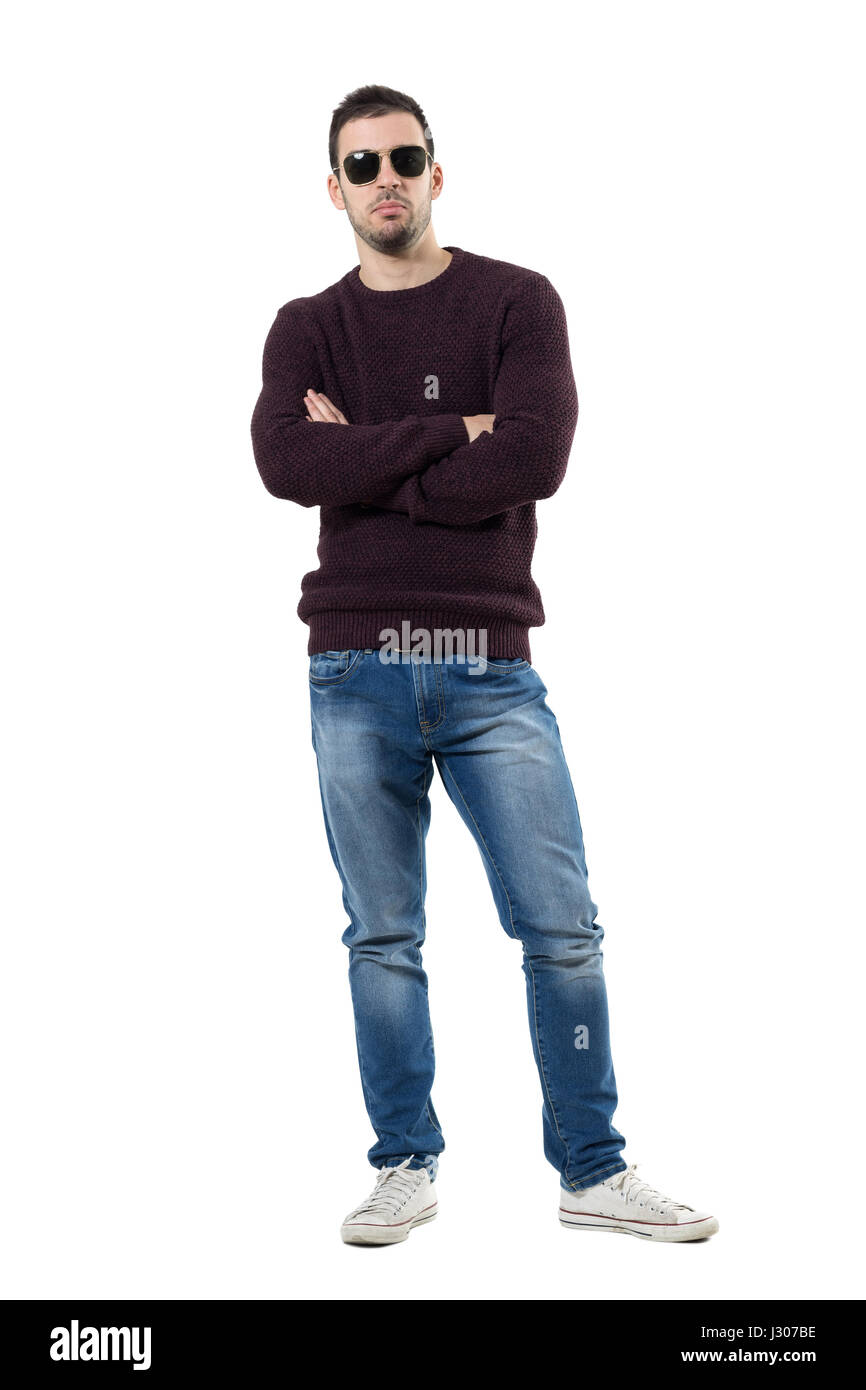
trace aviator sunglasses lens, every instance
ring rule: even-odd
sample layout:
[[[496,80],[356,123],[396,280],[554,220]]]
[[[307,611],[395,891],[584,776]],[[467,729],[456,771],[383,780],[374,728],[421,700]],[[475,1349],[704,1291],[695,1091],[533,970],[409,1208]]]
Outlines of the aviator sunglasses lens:
[[[350,182],[359,185],[372,182],[378,175],[380,166],[379,155],[374,151],[358,151],[347,156],[343,166]],[[391,162],[395,172],[401,177],[417,177],[426,169],[427,151],[420,147],[406,146],[395,148],[391,153]]]
[[[379,158],[376,153],[368,151],[362,151],[348,155],[344,161],[344,168],[350,182],[354,184],[362,184],[373,181],[377,176],[379,168]]]
[[[392,165],[396,173],[402,177],[418,177],[426,168],[426,151],[420,147],[407,146],[397,148],[392,151],[391,158]]]

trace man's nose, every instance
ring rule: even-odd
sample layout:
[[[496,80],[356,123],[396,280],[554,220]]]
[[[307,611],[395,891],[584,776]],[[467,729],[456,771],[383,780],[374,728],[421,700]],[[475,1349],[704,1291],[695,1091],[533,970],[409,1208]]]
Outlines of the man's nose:
[[[379,182],[390,183],[400,182],[400,177],[394,170],[391,164],[389,155],[382,155],[379,177]]]

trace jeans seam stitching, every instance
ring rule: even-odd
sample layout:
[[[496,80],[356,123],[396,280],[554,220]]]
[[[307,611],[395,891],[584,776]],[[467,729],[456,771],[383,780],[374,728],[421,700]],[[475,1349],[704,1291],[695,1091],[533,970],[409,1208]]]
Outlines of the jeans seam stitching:
[[[445,709],[444,692],[441,683],[441,675],[434,663],[434,674],[436,682],[437,712],[437,718],[432,721],[425,718],[420,719],[422,730],[425,734],[438,727],[443,721],[446,713]]]
[[[418,838],[419,901],[421,910],[421,921],[422,929],[426,937],[426,920],[424,907],[423,876],[423,852],[424,848],[422,830],[420,820],[420,803],[429,790],[434,771],[432,759],[429,768],[429,775],[425,779],[425,786],[416,801],[416,827]],[[443,1138],[441,1131],[430,1116],[429,1097],[425,1104],[425,1109],[429,1123],[434,1128],[441,1138]],[[435,1074],[435,1051],[431,1027],[428,1037]],[[419,967],[423,969],[420,947],[416,947]],[[428,1018],[429,1016],[429,1001],[428,1003]]]
[[[541,1071],[548,1100],[554,1120],[557,1135],[565,1150],[565,1156],[566,1166],[569,1166],[570,1160],[569,1147],[561,1132],[555,1107],[546,1074],[543,1051],[538,1028],[538,1010],[535,977],[531,961],[524,943],[524,954],[532,981],[533,1005],[533,1021],[539,1058],[541,1065]]]

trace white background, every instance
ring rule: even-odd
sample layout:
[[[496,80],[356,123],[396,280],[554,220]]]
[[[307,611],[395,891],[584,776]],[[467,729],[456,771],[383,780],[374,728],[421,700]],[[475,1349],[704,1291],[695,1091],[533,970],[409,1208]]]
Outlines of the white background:
[[[333,3],[312,11],[283,4],[29,5],[3,24],[3,647],[2,1254],[3,1298],[324,1298],[491,1299],[860,1297],[863,974],[862,519],[864,324],[861,6],[729,3],[438,6],[389,12]],[[433,1096],[445,1134],[437,1221],[385,1253],[343,1247],[338,1224],[373,1186],[349,995],[340,886],[326,843],[310,731],[305,627],[295,614],[301,575],[314,566],[319,513],[269,496],[254,467],[249,430],[266,333],[280,304],[330,285],[358,262],[352,229],[326,196],[328,121],[347,91],[370,81],[409,91],[426,111],[446,181],[433,218],[438,241],[543,271],[565,303],[581,411],[567,478],[554,498],[541,502],[535,568],[548,619],[530,641],[565,743],[583,820],[592,895],[600,908],[625,1158],[662,1191],[718,1215],[719,1235],[690,1247],[564,1230],[557,1221],[558,1175],[542,1155],[541,1094],[530,1045],[520,951],[500,927],[481,860],[437,776],[432,788],[426,954],[438,1067]]]

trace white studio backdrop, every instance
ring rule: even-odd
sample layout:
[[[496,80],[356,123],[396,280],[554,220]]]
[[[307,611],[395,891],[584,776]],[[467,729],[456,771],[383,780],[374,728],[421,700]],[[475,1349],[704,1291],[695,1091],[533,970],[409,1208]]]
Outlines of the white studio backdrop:
[[[446,183],[432,213],[438,241],[544,271],[566,305],[580,413],[568,474],[556,497],[540,503],[535,569],[548,619],[530,641],[565,743],[584,827],[591,891],[600,908],[625,1158],[661,1189],[718,1215],[720,1234],[692,1250],[563,1231],[556,1219],[557,1176],[542,1154],[541,1096],[529,1041],[520,950],[501,930],[480,858],[437,776],[428,849],[427,968],[437,1057],[434,1097],[445,1134],[438,1221],[388,1256],[406,1298],[863,1297],[856,1241],[832,1214],[862,1143],[862,522],[864,337],[861,8],[850,4],[444,5],[389,17],[337,3],[311,15],[287,4],[32,5],[3,20],[4,214],[2,559],[4,648],[2,1078],[3,1298],[378,1298],[337,1229],[374,1179],[354,1042],[340,885],[327,848],[310,733],[305,627],[295,615],[302,574],[314,566],[319,514],[270,497],[257,476],[249,434],[265,336],[281,303],[330,285],[358,262],[352,230],[325,193],[330,112],[356,85],[378,81],[413,94],[429,118]]]

